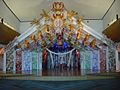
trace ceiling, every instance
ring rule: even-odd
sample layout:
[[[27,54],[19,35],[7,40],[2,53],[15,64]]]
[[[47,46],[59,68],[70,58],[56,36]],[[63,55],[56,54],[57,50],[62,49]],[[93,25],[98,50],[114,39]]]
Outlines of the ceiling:
[[[78,15],[84,16],[84,19],[89,20],[96,20],[103,19],[103,18],[106,14],[110,8],[113,4],[115,0],[3,0],[3,1],[5,4],[20,21],[30,21],[34,19],[35,18],[39,18],[40,16],[41,11],[42,13],[42,9],[44,9],[48,11],[51,9],[52,5],[53,2],[56,1],[60,1],[64,2],[65,6],[67,10],[73,10],[78,12],[80,14]]]

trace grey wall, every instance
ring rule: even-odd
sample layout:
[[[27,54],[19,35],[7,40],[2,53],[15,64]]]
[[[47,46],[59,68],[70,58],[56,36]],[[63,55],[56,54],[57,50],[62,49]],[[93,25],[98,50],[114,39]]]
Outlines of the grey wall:
[[[84,20],[84,23],[90,27],[94,30],[96,30],[94,31],[99,33],[102,34],[103,28],[103,20]]]
[[[19,32],[22,33],[24,33],[27,29],[31,27],[31,26],[30,22],[21,22],[20,24],[20,28]]]
[[[4,18],[4,22],[8,23],[9,25],[15,28],[15,30],[19,32],[20,21],[19,23],[19,21],[13,14],[6,6],[3,2],[4,1],[0,0],[0,17],[3,18]]]
[[[108,12],[103,19],[103,29],[107,28],[109,23],[116,19],[116,15],[117,13],[120,19],[120,0],[115,0],[114,4],[112,6]]]
[[[101,34],[101,33],[103,30],[103,20],[84,20],[84,23],[93,29],[97,32]],[[31,25],[30,22],[21,22],[20,25],[20,31],[19,29],[20,33],[22,33],[28,29]]]
[[[84,23],[88,25],[88,26],[92,28],[97,32],[101,34],[104,29],[107,28],[109,23],[116,19],[116,14],[117,14],[119,15],[119,19],[120,17],[120,0],[115,0],[114,4],[112,6],[108,12],[103,19],[104,20],[85,20]],[[29,25],[30,22],[19,22],[19,21],[13,14],[5,5],[2,0],[0,0],[0,17],[4,18],[5,23],[6,22],[15,28],[18,32],[22,33],[30,27],[30,23]]]

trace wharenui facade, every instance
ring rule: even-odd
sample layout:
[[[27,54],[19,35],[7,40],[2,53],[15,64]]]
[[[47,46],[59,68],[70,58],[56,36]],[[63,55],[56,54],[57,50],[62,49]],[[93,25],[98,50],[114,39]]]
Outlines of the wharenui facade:
[[[107,72],[116,70],[115,47],[114,47],[112,42],[111,42],[102,36],[93,31],[90,27],[83,23],[84,17],[81,16],[76,12],[72,10],[66,10],[63,2],[54,2],[49,12],[43,9],[40,18],[36,19],[34,19],[31,23],[31,27],[24,33],[14,39],[7,47],[4,54],[4,71],[8,71],[12,72],[23,71],[21,72],[36,70],[45,70],[71,68],[81,70],[88,70],[92,72]]]

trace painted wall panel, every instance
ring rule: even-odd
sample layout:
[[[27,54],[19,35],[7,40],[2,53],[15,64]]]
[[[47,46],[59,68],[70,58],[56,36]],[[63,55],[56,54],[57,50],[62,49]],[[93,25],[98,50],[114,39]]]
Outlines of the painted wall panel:
[[[17,50],[16,51],[16,71],[21,71],[22,69],[22,51],[23,50],[19,49]]]
[[[31,54],[31,52],[29,51],[24,51],[23,54],[23,61],[22,59],[23,65],[23,71],[31,71],[32,69]]]
[[[32,70],[34,70],[38,69],[38,64],[37,66],[38,62],[38,53],[36,51],[32,51]]]
[[[94,72],[98,72],[99,70],[99,59],[98,54],[99,54],[97,50],[94,50],[92,53],[92,71]]]
[[[101,50],[100,48],[100,71],[102,72],[106,71],[106,51],[103,47]]]
[[[8,71],[12,72],[14,68],[14,48],[10,49],[8,52],[7,50],[6,57],[7,57],[6,60],[6,71]]]

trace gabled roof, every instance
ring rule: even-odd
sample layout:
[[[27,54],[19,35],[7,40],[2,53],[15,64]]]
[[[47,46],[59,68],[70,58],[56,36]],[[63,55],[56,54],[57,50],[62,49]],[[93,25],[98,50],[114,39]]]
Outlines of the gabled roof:
[[[94,31],[93,29],[86,25],[82,22],[83,18],[78,16],[78,13],[74,11],[66,11],[65,7],[63,2],[55,2],[54,1],[53,6],[50,12],[46,12],[44,9],[43,12],[41,15],[42,17],[38,19],[34,19],[31,23],[33,26],[31,27],[25,32],[17,38],[17,43],[20,43],[22,40],[22,46],[23,44],[27,45],[32,42],[37,42],[43,46],[48,46],[56,40],[57,36],[58,33],[62,33],[64,34],[63,36],[64,40],[66,40],[74,46],[77,44],[78,48],[79,46],[79,45],[83,44],[83,42],[87,43],[88,47],[91,43],[95,45],[99,44],[98,45],[103,41],[100,40],[103,40],[103,36]]]

